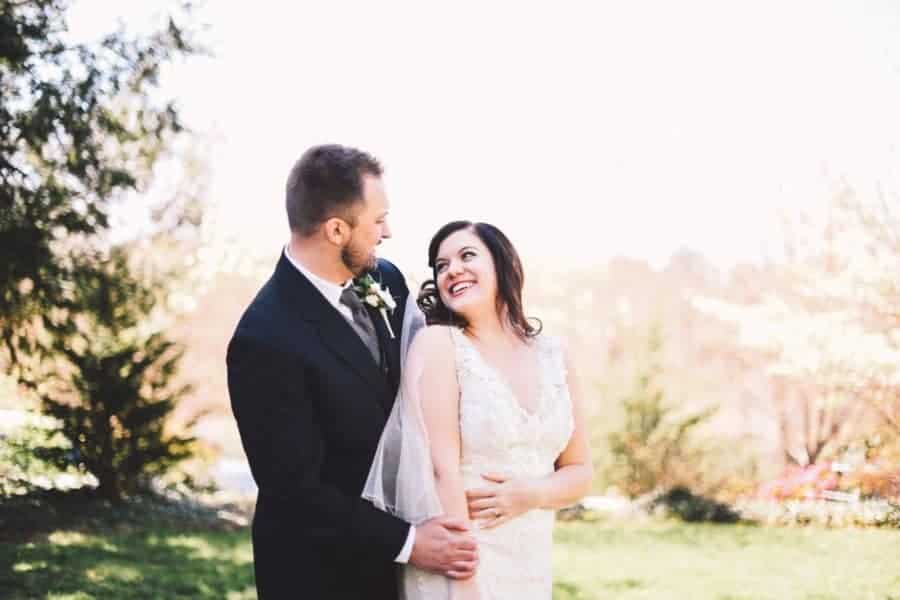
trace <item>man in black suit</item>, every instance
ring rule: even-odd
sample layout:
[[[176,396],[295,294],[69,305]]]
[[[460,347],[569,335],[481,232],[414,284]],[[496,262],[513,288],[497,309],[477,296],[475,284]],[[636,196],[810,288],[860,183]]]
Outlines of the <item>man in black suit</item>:
[[[272,275],[243,314],[229,346],[227,357],[229,393],[245,451],[259,491],[252,531],[256,584],[260,600],[315,598],[397,600],[396,563],[408,562],[458,579],[472,576],[477,562],[477,550],[463,523],[439,517],[415,527],[374,507],[359,497],[398,387],[400,375],[400,334],[408,291],[404,278],[392,263],[375,258],[375,246],[390,235],[381,166],[372,156],[351,148],[331,145],[310,148],[290,171],[285,202],[292,236]],[[352,279],[369,272],[395,298],[395,309],[371,306],[353,292]]]

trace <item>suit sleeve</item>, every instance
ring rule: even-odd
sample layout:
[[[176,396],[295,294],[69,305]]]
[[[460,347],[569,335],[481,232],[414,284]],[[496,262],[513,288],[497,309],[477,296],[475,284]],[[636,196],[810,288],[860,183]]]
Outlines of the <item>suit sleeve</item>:
[[[338,551],[392,562],[403,547],[409,531],[409,524],[377,509],[362,498],[348,496],[336,488],[321,481],[320,473],[325,450],[308,385],[300,371],[285,358],[239,330],[229,345],[227,356],[228,384],[232,407],[252,472],[262,495],[269,501],[286,506],[312,541]]]

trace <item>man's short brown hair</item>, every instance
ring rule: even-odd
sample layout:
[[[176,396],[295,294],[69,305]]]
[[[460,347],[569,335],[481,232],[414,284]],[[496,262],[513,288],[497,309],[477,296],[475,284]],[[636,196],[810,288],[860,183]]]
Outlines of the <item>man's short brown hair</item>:
[[[369,154],[357,149],[334,144],[315,146],[306,151],[291,169],[286,186],[286,210],[291,230],[308,237],[326,220],[333,217],[340,217],[355,226],[354,206],[363,199],[363,175],[381,177],[383,170],[378,160]]]

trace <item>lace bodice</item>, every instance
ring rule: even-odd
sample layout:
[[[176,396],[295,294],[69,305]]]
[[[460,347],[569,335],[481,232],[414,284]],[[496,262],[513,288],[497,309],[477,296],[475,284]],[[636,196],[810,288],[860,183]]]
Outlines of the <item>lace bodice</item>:
[[[478,350],[462,331],[454,328],[451,332],[455,348],[456,367],[460,390],[461,468],[464,486],[468,489],[485,486],[482,474],[497,473],[516,478],[536,478],[552,474],[556,460],[567,445],[574,428],[572,408],[566,378],[565,364],[558,340],[541,334],[535,340],[538,362],[540,388],[534,412],[524,409],[509,385],[495,369],[483,359]],[[482,600],[550,600],[552,596],[552,536],[554,512],[550,510],[533,510],[494,528],[474,530],[479,544],[479,566],[476,578]],[[447,598],[447,579],[407,567],[404,578],[405,597],[414,600]]]
[[[508,384],[496,370],[482,358],[476,347],[459,329],[452,330],[456,351],[457,372],[460,388],[460,422],[462,446],[462,468],[464,476],[491,471],[497,471],[516,477],[537,477],[552,473],[556,459],[568,443],[573,427],[571,404],[566,383],[566,370],[560,346],[555,338],[540,336],[535,340],[538,362],[540,391],[536,408],[532,413],[524,409]]]

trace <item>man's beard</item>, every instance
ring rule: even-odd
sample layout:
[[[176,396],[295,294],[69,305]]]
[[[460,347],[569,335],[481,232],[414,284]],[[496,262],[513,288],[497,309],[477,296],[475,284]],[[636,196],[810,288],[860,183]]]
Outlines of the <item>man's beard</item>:
[[[343,263],[347,268],[355,277],[375,269],[376,265],[376,259],[374,252],[365,254],[354,249],[351,242],[342,248],[341,253],[341,259]]]

